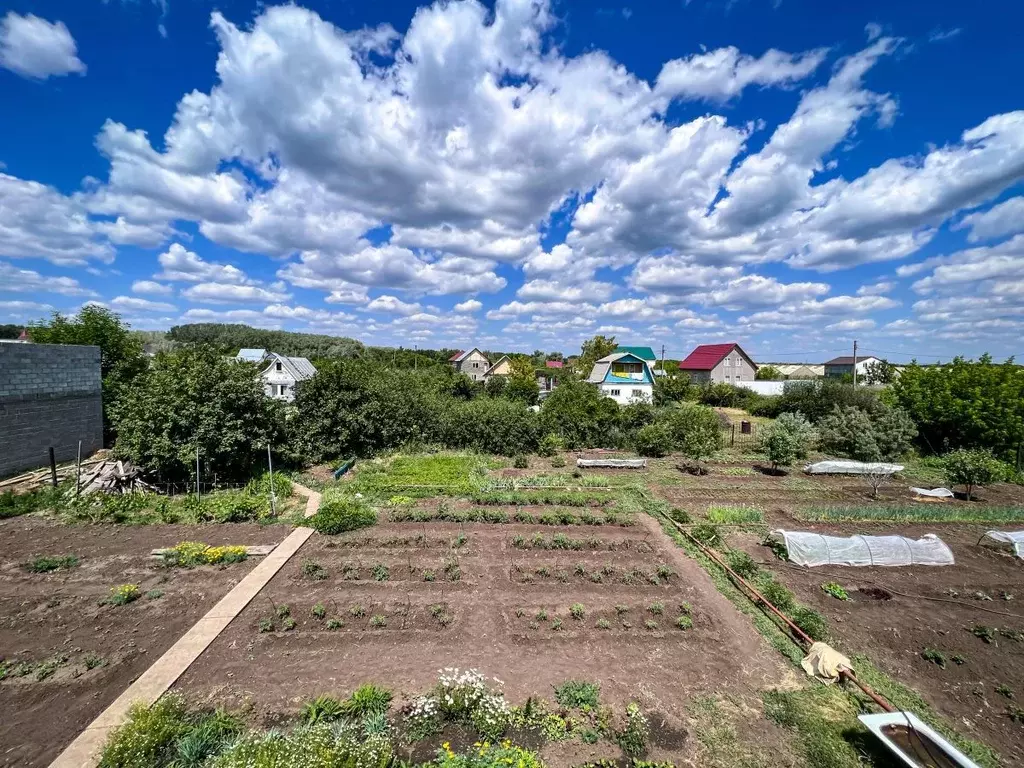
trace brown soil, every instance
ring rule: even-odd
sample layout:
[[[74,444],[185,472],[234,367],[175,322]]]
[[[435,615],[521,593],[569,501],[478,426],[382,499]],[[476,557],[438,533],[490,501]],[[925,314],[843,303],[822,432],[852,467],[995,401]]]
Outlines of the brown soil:
[[[529,696],[553,697],[552,687],[569,678],[599,681],[603,701],[621,708],[632,698],[658,717],[651,759],[692,760],[697,746],[684,728],[686,704],[695,696],[723,691],[757,704],[758,692],[792,674],[743,617],[720,595],[701,568],[678,550],[649,517],[641,515],[633,528],[565,528],[523,525],[389,524],[332,538],[314,536],[182,677],[176,687],[201,700],[236,706],[252,704],[255,719],[267,725],[294,715],[301,701],[322,693],[345,695],[362,683],[372,681],[395,689],[401,699],[430,689],[442,667],[474,668],[504,681],[508,700],[520,704]],[[652,574],[664,563],[673,573],[656,584],[583,581],[563,583],[553,576],[527,584],[514,579],[516,564],[534,570],[541,565],[571,573],[578,562],[589,574],[609,565],[619,573],[636,567]],[[613,546],[632,539],[650,547],[583,551],[519,550],[510,543],[518,533],[528,538],[536,533],[596,537]],[[574,742],[549,746],[544,755],[550,765],[570,765],[601,756],[592,747]],[[450,552],[429,543],[454,539],[461,532],[469,538],[457,551],[459,580],[449,581],[443,568]],[[327,571],[326,579],[313,580],[303,574],[303,562],[313,559]],[[693,615],[693,629],[681,630],[673,625],[685,601]],[[361,577],[379,561],[390,567],[387,582]],[[288,632],[278,615],[284,604],[297,625]],[[585,606],[584,619],[573,619],[569,609],[575,602]],[[357,563],[363,563],[359,578],[344,578]],[[424,582],[421,572],[431,565],[436,580]],[[318,603],[327,609],[323,620],[311,611]],[[273,622],[274,630],[260,632],[260,620]],[[659,615],[649,611],[654,602],[665,606]],[[347,546],[350,540],[361,540],[367,547]],[[405,568],[410,578],[390,578]],[[326,629],[331,618],[344,626]],[[425,536],[419,547],[412,541],[419,533]],[[407,549],[397,543],[409,538]]]
[[[895,534],[918,537],[926,533],[937,533],[953,551],[956,565],[939,567],[829,567],[803,568],[780,562],[750,533],[732,533],[729,542],[741,547],[766,566],[806,604],[827,615],[836,646],[846,654],[864,654],[900,682],[915,689],[960,732],[998,750],[1006,765],[1024,765],[1024,727],[1007,717],[1008,705],[1019,706],[1024,697],[1024,561],[977,543],[988,526],[957,525],[832,524],[789,523],[790,527],[838,535],[861,533],[878,535]],[[821,584],[832,581],[842,584],[852,599],[840,601],[822,591]],[[946,658],[945,669],[921,657],[925,648],[937,650]],[[976,626],[991,627],[995,635],[989,644],[970,631]],[[1002,685],[1008,686],[1016,697],[1012,701],[995,690]],[[962,665],[953,661],[954,655],[963,657]]]
[[[0,522],[0,659],[12,665],[33,664],[32,671],[22,677],[12,673],[0,683],[0,766],[44,766],[218,600],[245,575],[257,559],[220,568],[168,569],[149,557],[151,549],[172,546],[182,540],[197,540],[212,544],[269,544],[281,541],[289,531],[281,526],[232,525],[68,526],[36,518],[24,517]],[[80,566],[46,574],[28,573],[22,565],[38,555],[78,555]],[[137,583],[143,592],[158,590],[164,594],[158,598],[143,597],[123,607],[101,604],[114,585]],[[56,661],[51,675],[39,671],[39,662]]]

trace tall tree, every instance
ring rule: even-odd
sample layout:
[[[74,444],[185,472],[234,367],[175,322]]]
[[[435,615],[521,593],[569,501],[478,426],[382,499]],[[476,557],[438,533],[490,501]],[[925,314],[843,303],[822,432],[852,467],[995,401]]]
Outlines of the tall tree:
[[[612,353],[618,346],[614,336],[608,337],[600,334],[582,343],[582,352],[577,364],[582,377],[588,377],[596,361]]]
[[[105,436],[108,442],[113,438],[111,415],[125,387],[129,385],[147,369],[148,362],[143,352],[142,342],[117,313],[96,305],[87,305],[75,316],[67,316],[54,312],[49,322],[42,322],[29,326],[29,336],[33,342],[51,344],[94,345],[100,347],[100,364],[103,383],[103,401]]]

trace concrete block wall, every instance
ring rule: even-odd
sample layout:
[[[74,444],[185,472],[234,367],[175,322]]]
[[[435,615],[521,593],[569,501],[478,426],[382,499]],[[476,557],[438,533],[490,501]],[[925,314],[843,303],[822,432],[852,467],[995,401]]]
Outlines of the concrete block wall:
[[[75,459],[81,439],[83,457],[103,446],[102,391],[99,347],[37,344],[0,343],[0,477],[48,465],[48,448],[54,447],[57,462]]]

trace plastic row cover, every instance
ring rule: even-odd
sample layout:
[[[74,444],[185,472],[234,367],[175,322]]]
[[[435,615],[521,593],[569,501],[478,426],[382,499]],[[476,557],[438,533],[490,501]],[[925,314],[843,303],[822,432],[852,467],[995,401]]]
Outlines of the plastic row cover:
[[[903,471],[904,465],[876,462],[864,462],[849,460],[827,460],[805,465],[804,472],[809,474],[866,475],[881,473],[889,475]]]
[[[1024,559],[1024,531],[993,531],[986,531],[985,536],[999,542],[1010,544],[1013,548],[1015,555]]]
[[[827,565],[864,566],[950,565],[955,562],[952,552],[944,542],[933,534],[927,534],[920,539],[914,540],[900,536],[866,536],[838,537],[809,532],[794,532],[778,529],[771,533],[784,539],[790,561],[808,567]]]

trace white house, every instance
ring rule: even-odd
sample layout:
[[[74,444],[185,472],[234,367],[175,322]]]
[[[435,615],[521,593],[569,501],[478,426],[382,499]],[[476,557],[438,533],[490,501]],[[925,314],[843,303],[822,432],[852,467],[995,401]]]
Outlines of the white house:
[[[260,349],[241,349],[235,359],[240,361],[254,363],[260,366],[265,393],[269,397],[290,402],[294,400],[296,383],[313,377],[316,373],[316,369],[308,359],[301,357],[290,357]]]
[[[635,354],[628,352],[619,352],[607,356],[597,361],[587,379],[588,383],[594,384],[603,395],[611,398],[621,405],[640,402],[651,402],[653,398],[653,374],[647,361]]]
[[[477,347],[469,350],[457,352],[448,359],[455,371],[468,375],[473,381],[484,381],[487,373],[491,367],[490,362]]]
[[[870,367],[881,362],[879,358],[872,356],[857,357],[854,364],[855,358],[851,356],[842,356],[824,363],[824,376],[829,378],[840,377],[846,375],[852,375],[855,367],[858,377],[864,377]]]

